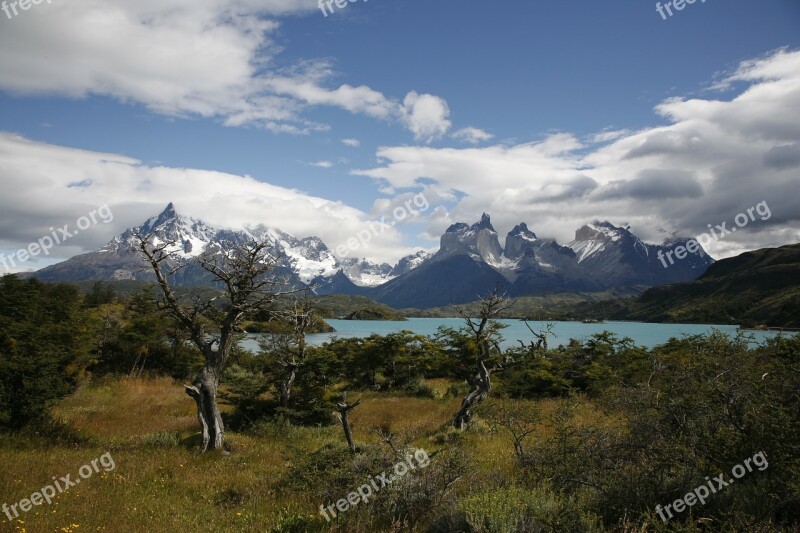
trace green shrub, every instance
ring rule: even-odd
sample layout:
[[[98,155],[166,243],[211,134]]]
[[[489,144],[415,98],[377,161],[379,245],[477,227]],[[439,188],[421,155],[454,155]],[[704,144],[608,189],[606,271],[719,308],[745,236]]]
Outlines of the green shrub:
[[[462,398],[470,392],[470,388],[466,382],[461,382],[449,385],[443,397],[449,397]]]
[[[602,531],[597,517],[579,510],[578,506],[572,501],[546,490],[537,488],[531,489],[512,486],[500,487],[470,495],[458,502],[469,532],[480,533],[552,532],[576,531],[585,532]]]
[[[449,423],[446,428],[438,432],[430,438],[430,441],[440,446],[447,445],[451,445],[458,442],[464,438],[464,432],[456,428]]]
[[[276,518],[275,524],[269,530],[270,533],[304,533],[328,531],[329,527],[326,524],[324,519],[319,515],[304,513],[302,511],[290,508],[285,508]]]
[[[409,381],[404,388],[405,392],[410,396],[422,398],[436,398],[436,391],[421,377],[416,377],[409,380]]]
[[[161,447],[166,448],[179,446],[181,442],[181,438],[178,432],[163,431],[157,433],[146,435],[141,438],[142,445],[153,447]]]
[[[365,483],[365,479],[381,473],[393,464],[393,460],[385,449],[376,445],[359,446],[359,453],[353,455],[344,443],[326,445],[316,451],[297,457],[286,476],[287,485],[307,492],[310,487],[316,501],[327,504],[335,502]]]
[[[92,318],[89,312],[81,308],[81,301],[77,287],[61,284],[44,284],[34,280],[21,280],[14,275],[0,277],[0,427],[18,429],[34,419],[47,417],[49,408],[55,401],[73,392],[78,385],[89,376],[88,368],[93,364],[94,335],[99,325]]]

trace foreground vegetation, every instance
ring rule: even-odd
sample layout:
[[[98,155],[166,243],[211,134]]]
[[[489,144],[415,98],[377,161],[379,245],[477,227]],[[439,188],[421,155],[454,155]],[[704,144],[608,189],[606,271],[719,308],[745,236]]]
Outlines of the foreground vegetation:
[[[648,350],[608,334],[553,349],[541,343],[500,352],[494,346],[486,362],[494,383],[489,398],[476,406],[466,431],[453,428],[453,417],[474,381],[475,362],[480,352],[468,331],[443,329],[432,338],[406,332],[363,339],[339,339],[321,347],[308,347],[286,400],[286,362],[300,348],[291,334],[276,334],[257,356],[236,350],[221,383],[228,453],[198,454],[197,410],[181,388],[203,361],[145,293],[121,299],[100,284],[83,297],[73,287],[18,280],[12,276],[0,279],[0,502],[15,503],[59,476],[74,472],[92,459],[110,451],[117,468],[97,475],[10,523],[0,514],[0,529],[26,531],[402,531],[755,531],[796,530],[800,524],[800,340],[780,337],[762,346],[720,335],[685,338]],[[359,504],[327,523],[318,508],[334,503],[417,448],[427,450],[432,462],[379,491],[368,504]],[[669,504],[760,451],[770,466],[751,473],[665,523],[655,507]],[[348,413],[357,451],[351,454],[333,412],[344,391],[360,405]]]

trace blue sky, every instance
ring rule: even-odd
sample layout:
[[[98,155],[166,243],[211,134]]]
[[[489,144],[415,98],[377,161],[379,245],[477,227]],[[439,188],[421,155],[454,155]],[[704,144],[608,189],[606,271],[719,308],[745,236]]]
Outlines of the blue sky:
[[[312,0],[148,0],[134,4],[120,0],[51,0],[10,18],[0,13],[0,173],[5,193],[0,218],[0,251],[12,251],[97,206],[108,203],[117,215],[113,223],[92,230],[25,268],[33,268],[95,248],[126,227],[141,222],[172,199],[180,211],[223,225],[264,222],[300,235],[319,234],[332,248],[415,193],[426,193],[432,208],[375,240],[365,254],[377,260],[395,260],[416,247],[435,248],[437,236],[453,221],[472,221],[488,210],[501,234],[523,219],[540,235],[567,242],[577,226],[597,217],[631,225],[636,233],[654,242],[672,234],[691,235],[768,199],[776,216],[709,251],[717,257],[798,240],[797,208],[783,191],[796,190],[798,167],[791,164],[800,148],[798,130],[781,122],[799,114],[800,3],[793,0],[699,0],[664,21],[649,0],[602,2],[360,0],[325,17]],[[751,168],[749,186],[737,170],[776,151],[789,154],[790,165]],[[653,194],[623,194],[627,181],[652,185]],[[662,147],[631,166],[632,151],[645,145]],[[683,192],[662,185],[690,181]],[[759,93],[775,95],[766,109]],[[597,133],[616,132],[599,141]]]

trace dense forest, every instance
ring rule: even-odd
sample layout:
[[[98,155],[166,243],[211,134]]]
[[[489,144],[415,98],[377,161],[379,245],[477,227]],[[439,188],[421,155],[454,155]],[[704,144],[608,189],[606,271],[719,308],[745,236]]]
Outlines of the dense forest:
[[[108,450],[120,465],[112,476],[85,482],[76,493],[59,496],[58,507],[38,509],[12,522],[21,531],[93,529],[112,523],[115,514],[145,530],[212,528],[221,531],[691,531],[789,531],[800,526],[800,338],[781,336],[757,346],[745,334],[733,339],[721,334],[674,339],[650,350],[608,333],[551,347],[547,329],[534,333],[540,341],[501,351],[502,325],[495,321],[504,299],[485,300],[459,329],[442,328],[430,338],[408,332],[357,339],[335,339],[322,346],[306,346],[295,322],[298,316],[320,320],[318,312],[285,313],[280,305],[247,318],[257,322],[284,321],[254,354],[234,347],[221,379],[220,397],[227,438],[223,454],[200,454],[197,421],[181,385],[203,368],[203,357],[186,332],[149,289],[123,296],[101,282],[84,294],[77,287],[4,276],[0,281],[0,490],[3,502],[17,501],[66,467]],[[424,449],[430,460],[345,511],[321,512],[415,451]],[[758,467],[685,509],[673,504],[713,479],[758,456]]]

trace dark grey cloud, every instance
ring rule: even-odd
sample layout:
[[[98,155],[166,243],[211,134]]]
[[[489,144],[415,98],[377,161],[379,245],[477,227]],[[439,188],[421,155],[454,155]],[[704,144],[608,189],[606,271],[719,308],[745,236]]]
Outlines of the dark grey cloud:
[[[559,202],[582,197],[596,189],[599,185],[597,181],[585,175],[581,175],[569,180],[565,180],[564,182],[556,184],[560,192],[554,194],[547,191],[547,187],[544,187],[542,193],[533,193],[527,194],[527,201],[532,204]]]
[[[622,198],[631,198],[639,200],[652,200],[686,198],[697,198],[703,195],[703,189],[694,172],[682,170],[648,169],[640,172],[637,178],[627,181],[620,180],[612,182],[598,192],[596,198],[602,200]]]
[[[791,168],[800,167],[800,143],[774,147],[764,156],[764,164],[768,167],[778,170],[783,170]]]
[[[623,160],[630,160],[649,156],[670,155],[678,155],[685,156],[693,147],[688,138],[684,135],[679,135],[674,132],[668,131],[655,131],[650,134],[640,146],[632,149],[624,155]]]

